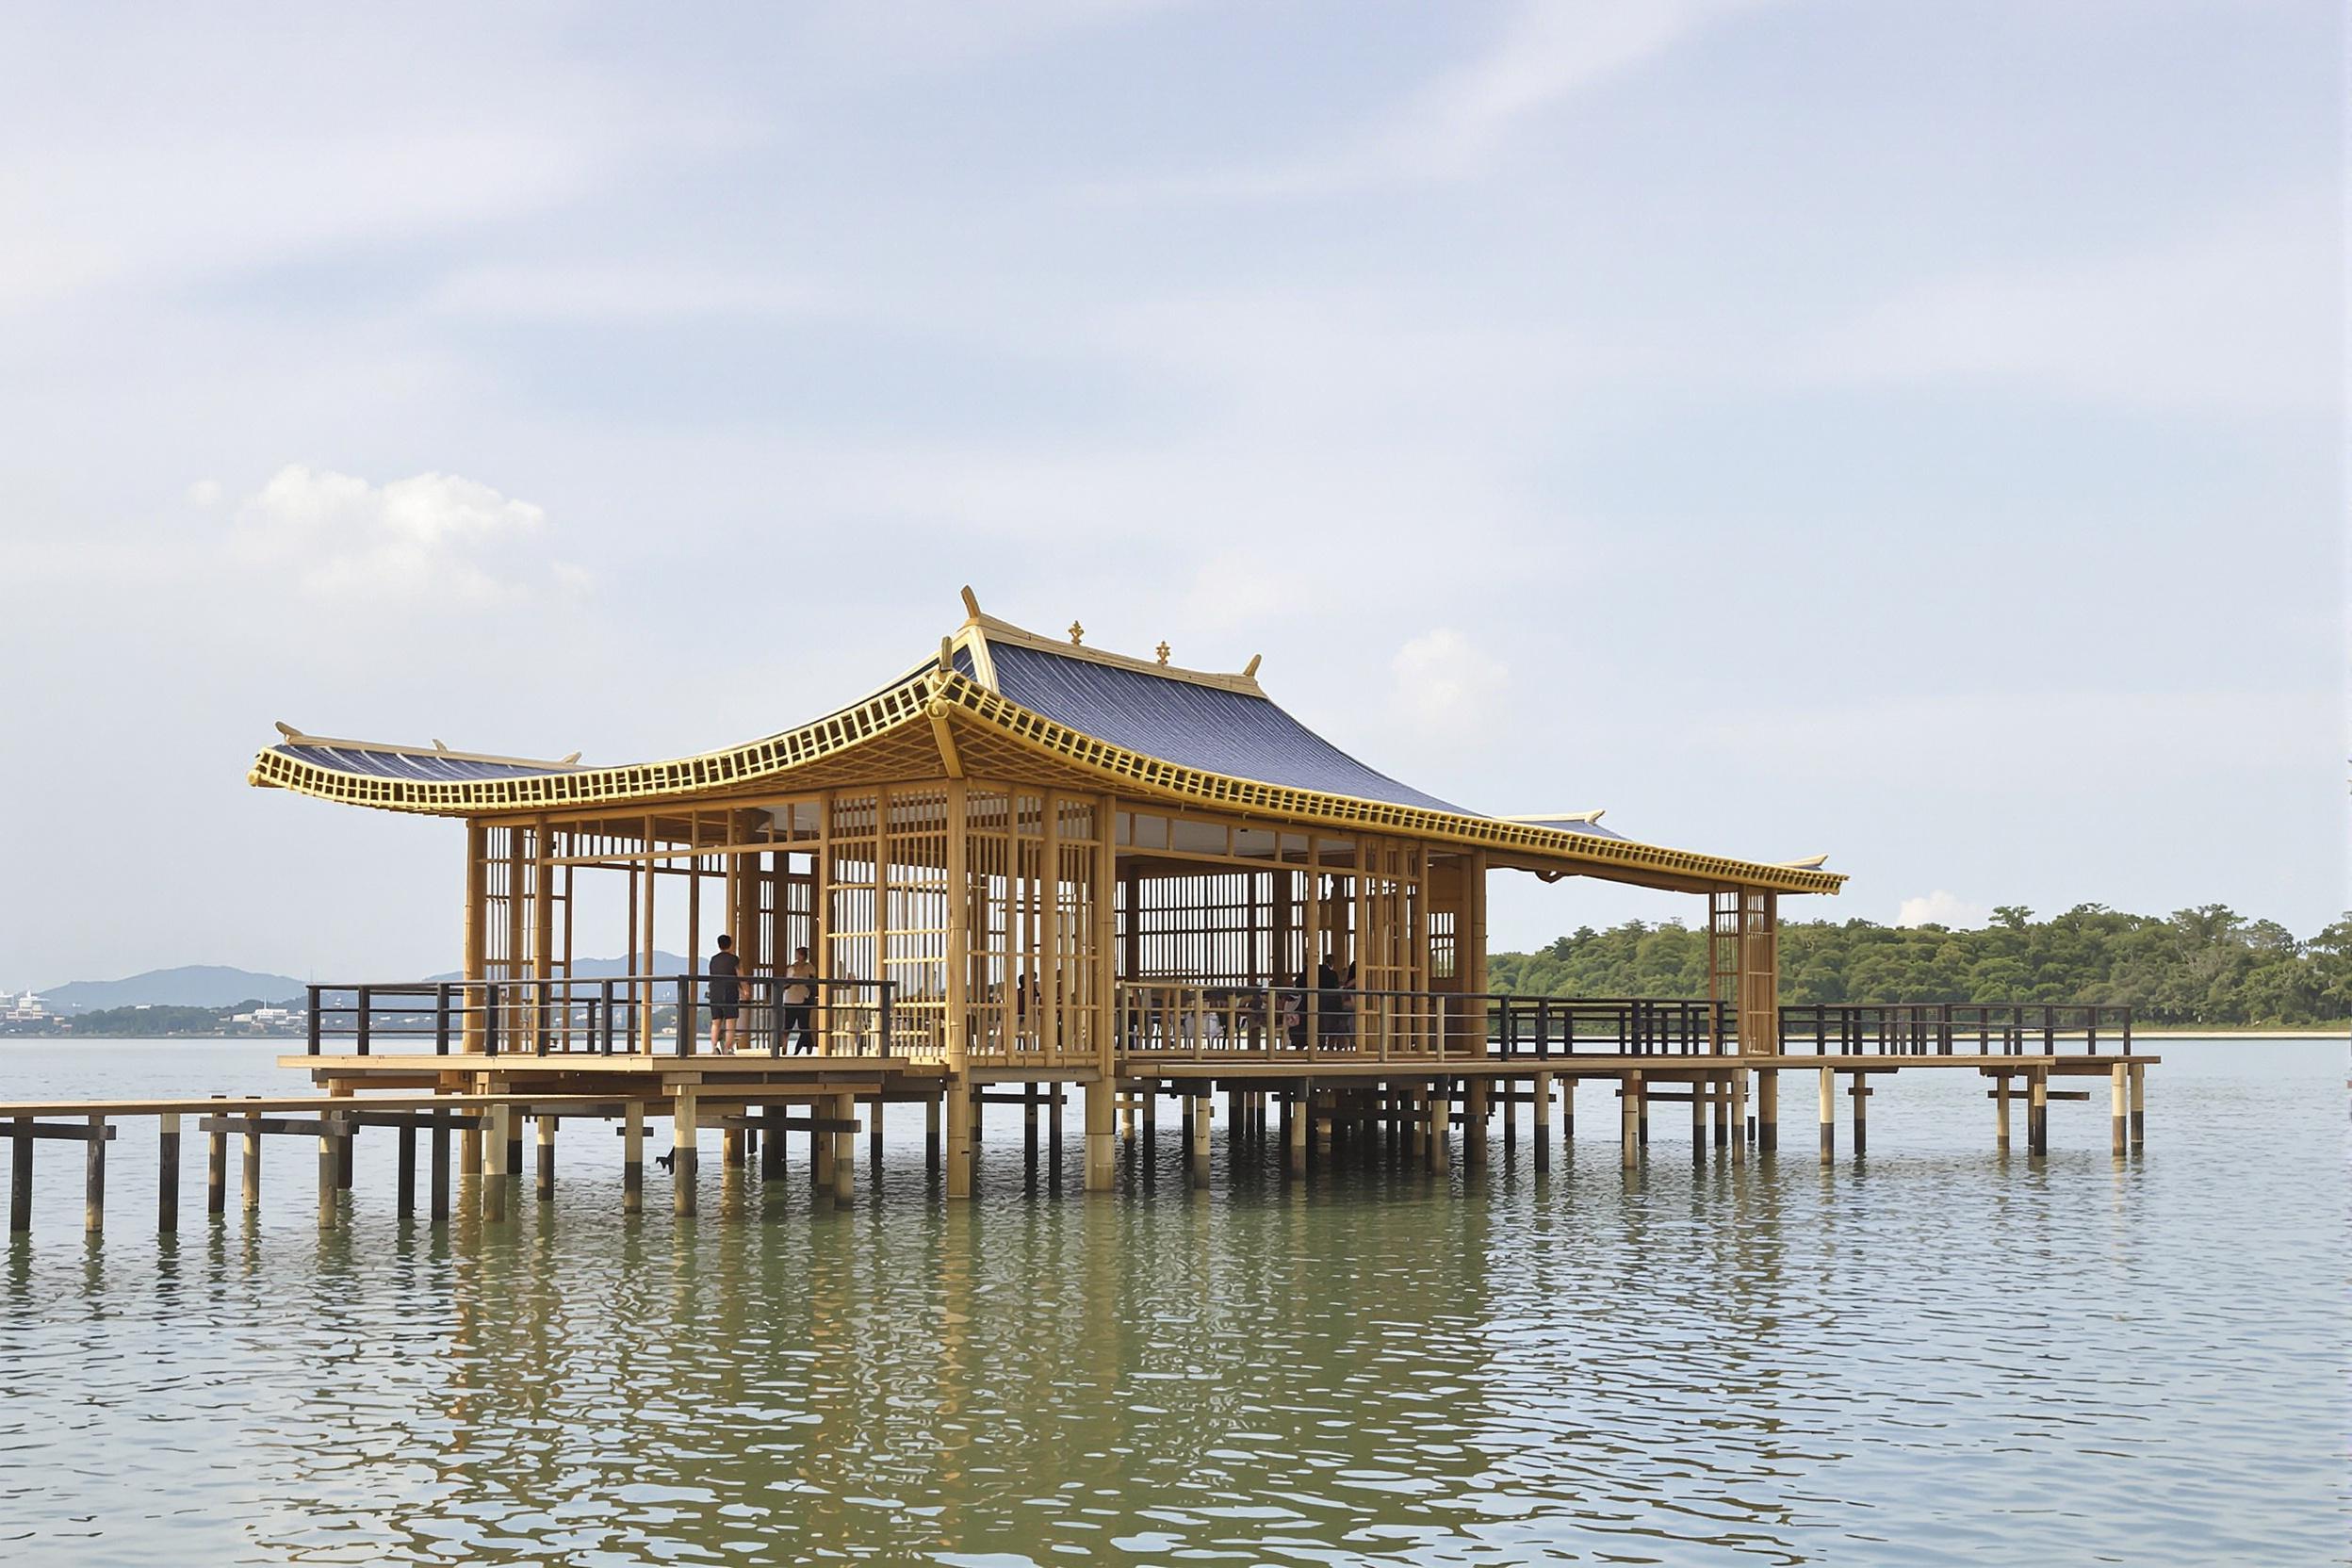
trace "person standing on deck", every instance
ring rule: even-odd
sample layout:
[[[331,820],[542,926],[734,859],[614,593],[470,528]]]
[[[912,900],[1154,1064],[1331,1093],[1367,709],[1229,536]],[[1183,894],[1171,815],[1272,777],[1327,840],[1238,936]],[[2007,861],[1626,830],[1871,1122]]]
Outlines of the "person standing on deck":
[[[1318,1046],[1328,1039],[1338,1037],[1343,1031],[1344,1004],[1341,991],[1342,982],[1332,956],[1327,953],[1319,962],[1316,972],[1316,997],[1315,1042]]]
[[[792,960],[785,970],[787,985],[783,994],[784,1010],[776,1051],[780,1054],[784,1050],[784,1036],[795,1036],[797,1042],[792,1048],[794,1054],[807,1054],[812,1050],[811,1015],[814,972],[808,946],[795,948]]]
[[[740,1041],[740,962],[733,951],[732,938],[723,934],[716,939],[716,952],[707,965],[711,1049],[718,1054],[732,1054]]]

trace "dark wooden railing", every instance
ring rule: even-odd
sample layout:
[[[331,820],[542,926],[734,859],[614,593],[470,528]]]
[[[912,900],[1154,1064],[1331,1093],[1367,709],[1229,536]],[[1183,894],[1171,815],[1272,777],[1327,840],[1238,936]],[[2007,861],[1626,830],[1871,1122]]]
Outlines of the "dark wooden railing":
[[[693,1055],[697,1051],[697,1021],[708,1017],[711,988],[727,977],[686,974],[309,985],[307,1054],[319,1055],[326,1039],[351,1039],[356,1054],[370,1055],[379,1041],[432,1040],[435,1055],[465,1050],[469,1029],[484,1055],[631,1053],[670,1016],[677,1054]],[[743,1049],[888,1056],[892,1054],[894,983],[836,977],[746,974],[733,977]],[[796,987],[810,995],[805,1004],[785,1000]]]
[[[2126,1005],[2080,1004],[1783,1004],[1780,1010],[1782,1054],[1796,1055],[2054,1055],[2078,1043],[2084,1054],[2099,1054],[2103,1041],[2112,1054],[2131,1053],[2133,1010]]]

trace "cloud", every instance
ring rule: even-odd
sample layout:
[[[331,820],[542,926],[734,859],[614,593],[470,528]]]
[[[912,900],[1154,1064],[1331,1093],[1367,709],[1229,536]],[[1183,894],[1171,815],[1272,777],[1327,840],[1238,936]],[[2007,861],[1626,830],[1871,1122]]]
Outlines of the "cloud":
[[[1871,385],[1960,382],[2017,385],[2075,400],[2136,407],[2248,411],[2330,410],[2340,399],[2342,252],[2336,199],[2328,192],[2307,190],[2209,226],[2189,241],[2049,267],[1957,273],[1903,288],[1830,331],[1799,363],[1802,380]]]
[[[546,585],[576,592],[585,580],[580,567],[545,560],[534,546],[549,526],[542,508],[460,476],[428,473],[381,485],[340,473],[295,465],[285,467],[237,509],[232,538],[234,552],[247,565],[278,574],[305,596],[339,604],[365,602],[437,609],[481,608],[528,596]]]
[[[201,479],[188,485],[185,493],[186,499],[190,505],[202,509],[208,509],[219,503],[224,493],[223,487],[218,481],[210,479]]]
[[[1400,647],[1391,662],[1396,710],[1426,734],[1472,735],[1487,727],[1495,715],[1508,683],[1508,668],[1457,630],[1441,627],[1413,638]]]
[[[1965,901],[1947,890],[1938,889],[1929,894],[1902,900],[1893,923],[1898,927],[1916,927],[1932,924],[1956,928],[1982,927],[1989,922],[1991,912],[1988,906]]]
[[[810,315],[824,303],[819,292],[794,280],[686,266],[653,265],[602,266],[500,266],[468,270],[447,278],[427,296],[425,306],[433,313],[456,317],[553,320],[675,320],[714,318],[765,318]]]
[[[1476,174],[1522,122],[1581,91],[1630,73],[1691,39],[1721,20],[1770,0],[1533,0],[1522,7],[1489,52],[1435,78],[1379,123],[1365,126],[1332,146],[1270,165],[1179,178],[1152,188],[1159,193],[1266,199],[1339,193],[1393,184],[1455,180]]]

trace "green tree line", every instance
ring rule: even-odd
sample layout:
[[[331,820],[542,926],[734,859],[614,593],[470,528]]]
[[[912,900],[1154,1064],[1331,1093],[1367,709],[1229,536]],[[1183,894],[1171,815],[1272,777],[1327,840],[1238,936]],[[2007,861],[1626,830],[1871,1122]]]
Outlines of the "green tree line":
[[[2352,1014],[2352,912],[2304,941],[2275,921],[2248,919],[2223,906],[2210,905],[2161,917],[2132,914],[2089,903],[2042,921],[2023,906],[2001,906],[1984,929],[1886,926],[1868,921],[1790,923],[1779,931],[1783,1004],[2066,1002],[2129,1004],[2141,1023],[2190,1025],[2310,1026],[2344,1023]],[[1690,997],[1707,994],[1707,935],[1675,923],[1655,925],[1636,921],[1600,931],[1584,927],[1535,953],[1491,956],[1490,986],[1516,994]]]

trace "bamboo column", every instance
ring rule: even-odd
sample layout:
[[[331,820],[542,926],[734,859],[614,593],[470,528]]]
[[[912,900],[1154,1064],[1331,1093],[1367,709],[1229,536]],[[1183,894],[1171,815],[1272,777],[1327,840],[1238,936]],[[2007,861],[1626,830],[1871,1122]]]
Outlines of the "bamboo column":
[[[543,1202],[552,1201],[555,1196],[556,1177],[556,1138],[559,1118],[542,1113],[537,1119],[536,1155],[536,1200]]]
[[[1640,1129],[1642,1088],[1642,1075],[1638,1070],[1621,1075],[1620,1097],[1621,1121],[1621,1167],[1631,1170],[1639,1166],[1642,1141]]]
[[[451,1129],[446,1112],[435,1112],[431,1135],[430,1218],[436,1222],[447,1220],[449,1214]]]
[[[870,1173],[878,1179],[882,1172],[884,1141],[884,1098],[878,1093],[868,1102],[871,1118],[867,1130],[868,1139]]]
[[[86,1149],[86,1182],[85,1232],[93,1234],[102,1232],[106,1176],[106,1118],[93,1115],[88,1119],[88,1139]]]
[[[1690,1080],[1690,1119],[1694,1165],[1705,1166],[1707,1142],[1707,1116],[1713,1091],[1711,1082],[1702,1077]]]
[[[1577,1081],[1575,1077],[1562,1075],[1560,1084],[1561,1142],[1563,1155],[1573,1153],[1576,1137],[1575,1123],[1575,1108]]]
[[[208,1217],[223,1216],[225,1212],[227,1151],[227,1134],[217,1112],[211,1129],[207,1131],[206,1169],[206,1212]],[[24,1173],[25,1184],[29,1185],[29,1168]],[[213,1095],[214,1100],[223,1100],[226,1096]]]
[[[2145,1064],[2135,1063],[2131,1066],[2129,1116],[2130,1121],[2129,1139],[2132,1150],[2139,1152],[2144,1146],[2145,1101]]]
[[[696,1213],[696,1186],[698,1146],[698,1095],[692,1086],[679,1086],[675,1092],[672,1110],[673,1211],[676,1216],[690,1217]]]
[[[320,1121],[320,1131],[317,1140],[318,1173],[317,1227],[323,1232],[331,1230],[334,1223],[339,1184],[337,1137],[334,1135],[332,1116],[324,1116]]]
[[[33,1120],[25,1116],[15,1119],[11,1152],[10,1217],[9,1227],[11,1233],[28,1233],[30,1227],[33,1166]]]
[[[1193,1187],[1204,1189],[1209,1185],[1210,1138],[1214,1102],[1210,1093],[1187,1094],[1186,1102],[1190,1117],[1191,1177]]]
[[[461,1053],[471,1054],[484,1051],[484,1012],[488,995],[482,983],[486,979],[488,935],[487,876],[488,825],[477,819],[468,819],[466,824],[466,857],[464,888],[462,983],[456,993],[462,1007]],[[466,1169],[481,1169],[482,1163],[482,1135],[477,1126],[469,1124],[461,1139],[461,1156]]]
[[[1285,1168],[1293,1175],[1304,1175],[1308,1162],[1308,1123],[1307,1106],[1312,1095],[1312,1083],[1306,1083],[1291,1092],[1285,1102],[1283,1121],[1286,1150]]]
[[[941,1151],[942,1113],[944,1095],[926,1095],[924,1102],[925,1111],[925,1153],[926,1170],[935,1173],[939,1170]]]
[[[1492,1081],[1481,1076],[1466,1080],[1463,1100],[1463,1165],[1466,1171],[1481,1169],[1487,1165],[1490,1103]]]
[[[256,1213],[260,1205],[260,1182],[262,1136],[258,1113],[251,1113],[247,1116],[243,1135],[242,1167],[242,1207],[249,1214]]]
[[[833,1096],[831,1113],[836,1124],[833,1134],[832,1188],[836,1207],[848,1207],[854,1202],[856,1165],[855,1139],[858,1101],[852,1093]]]
[[[500,1222],[506,1217],[508,1176],[505,1146],[514,1113],[510,1105],[501,1103],[489,1108],[486,1114],[489,1136],[483,1141],[481,1204],[482,1218],[488,1222]]]
[[[2037,1069],[2029,1073],[2029,1098],[2028,1119],[2029,1154],[2044,1157],[2048,1152],[2048,1069]]]
[[[1729,1100],[1728,1113],[1731,1160],[1735,1166],[1744,1165],[1746,1159],[1749,1138],[1746,1117],[1747,1098],[1747,1075],[1744,1070],[1735,1069],[1727,1077],[1726,1090]]]
[[[1835,1162],[1835,1073],[1833,1069],[1824,1067],[1819,1070],[1819,1162],[1825,1167]]]
[[[951,1201],[970,1199],[972,1192],[975,1158],[972,1120],[974,1110],[968,1056],[972,899],[968,850],[969,821],[967,787],[962,779],[949,779],[946,788],[946,883],[950,904],[945,977],[947,1152],[946,1198]],[[883,871],[877,864],[877,932],[884,923],[881,914]],[[887,803],[877,800],[877,810],[887,814]],[[883,825],[877,821],[877,843]]]
[[[2128,1153],[2129,1133],[2129,1113],[2128,1109],[2130,1067],[2118,1063],[2111,1069],[2111,1153],[2120,1157]]]
[[[2005,1153],[2011,1145],[2011,1076],[2004,1072],[1995,1075],[1996,1086],[1992,1096],[1996,1104],[1996,1150]]]
[[[1867,1152],[1868,1102],[1872,1093],[1866,1075],[1859,1070],[1851,1075],[1850,1092],[1852,1099],[1852,1113],[1854,1153],[1857,1160],[1861,1159]]]
[[[402,1217],[413,1217],[416,1204],[416,1129],[413,1119],[401,1123],[396,1132],[396,1214]]]

